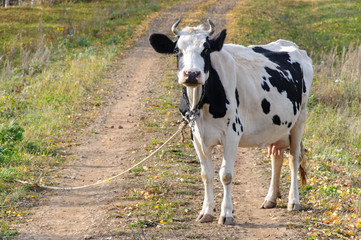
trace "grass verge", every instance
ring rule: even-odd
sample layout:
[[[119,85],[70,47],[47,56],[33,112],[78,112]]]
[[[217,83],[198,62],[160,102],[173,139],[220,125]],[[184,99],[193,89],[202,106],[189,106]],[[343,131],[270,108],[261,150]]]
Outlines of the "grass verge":
[[[104,104],[104,97],[110,93],[111,81],[106,76],[105,72],[110,66],[115,57],[123,53],[125,49],[129,48],[139,34],[140,25],[148,15],[176,2],[160,0],[128,0],[122,1],[108,0],[52,5],[40,5],[32,8],[26,7],[10,7],[0,11],[1,24],[0,45],[4,47],[0,51],[0,190],[0,238],[6,238],[16,234],[16,230],[11,226],[14,222],[21,221],[23,213],[18,205],[25,200],[30,204],[35,201],[36,195],[31,186],[22,186],[14,182],[15,179],[39,181],[48,176],[51,167],[63,161],[62,149],[75,143],[72,134],[81,132],[84,127],[96,114],[100,106]]]
[[[361,9],[361,5],[356,1],[325,0],[309,1],[257,1],[245,1],[228,16],[232,27],[229,40],[235,42],[246,45],[251,44],[264,44],[280,38],[291,40],[309,52],[314,62],[315,75],[308,106],[308,117],[303,140],[308,151],[309,165],[309,184],[301,189],[302,203],[305,209],[298,215],[304,220],[305,232],[308,239],[336,239],[345,238],[358,239],[361,235],[361,183],[360,179],[361,161],[361,124],[360,120],[361,98],[361,86],[360,82],[361,68],[360,40],[359,36],[361,19],[359,13]],[[288,169],[284,168],[283,178],[288,176]],[[288,184],[284,184],[284,191],[288,191]]]

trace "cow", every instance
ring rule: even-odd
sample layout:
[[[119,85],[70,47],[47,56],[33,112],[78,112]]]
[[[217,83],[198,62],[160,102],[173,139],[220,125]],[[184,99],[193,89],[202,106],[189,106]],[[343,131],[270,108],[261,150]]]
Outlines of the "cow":
[[[178,70],[178,81],[182,86],[183,91],[179,109],[184,118],[188,119],[192,135],[192,141],[201,165],[201,176],[205,189],[203,205],[198,217],[197,221],[204,223],[213,221],[215,205],[213,190],[214,169],[211,157],[212,149],[217,145],[223,145],[224,152],[219,174],[224,192],[218,224],[234,225],[233,206],[231,198],[231,185],[234,174],[233,170],[238,147],[268,147],[268,152],[271,157],[272,173],[269,190],[261,207],[266,209],[276,207],[280,193],[279,184],[284,150],[289,147],[289,166],[291,173],[291,181],[287,209],[291,211],[299,210],[300,206],[297,179],[297,171],[299,171],[302,183],[306,183],[306,173],[302,142],[302,137],[307,111],[306,107],[313,76],[312,61],[304,50],[300,50],[295,43],[284,40],[280,40],[264,45],[252,45],[247,47],[233,44],[225,44],[226,28],[212,37],[215,30],[215,24],[208,18],[209,30],[202,25],[178,30],[179,20],[172,25],[171,29],[176,37],[175,42],[164,34],[154,33],[149,38],[150,43],[156,52],[163,54],[176,54]]]

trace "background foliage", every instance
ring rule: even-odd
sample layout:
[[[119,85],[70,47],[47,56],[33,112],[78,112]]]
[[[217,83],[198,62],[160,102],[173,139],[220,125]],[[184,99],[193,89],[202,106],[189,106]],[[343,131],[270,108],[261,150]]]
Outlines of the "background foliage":
[[[23,7],[0,8],[0,108],[0,236],[4,237],[16,234],[10,223],[25,214],[17,207],[24,198],[31,202],[36,193],[29,187],[24,187],[14,183],[14,179],[29,179],[37,181],[48,174],[51,168],[63,160],[62,149],[74,143],[72,134],[81,132],[87,121],[93,117],[103,103],[103,97],[111,92],[111,84],[104,73],[111,65],[113,59],[131,46],[132,40],[137,34],[135,30],[150,13],[161,9],[175,1],[156,0],[92,1],[45,1],[31,8],[26,0]],[[301,190],[303,209],[298,215],[302,220],[305,233],[311,239],[321,239],[360,238],[361,220],[361,170],[361,120],[360,116],[361,102],[361,52],[360,43],[361,21],[361,3],[356,0],[306,0],[302,1],[280,0],[244,0],[228,16],[229,23],[227,41],[240,44],[263,44],[281,38],[293,41],[310,54],[314,62],[315,75],[308,107],[308,118],[305,130],[304,142],[308,151],[309,165],[309,184]],[[167,187],[162,187],[172,175],[168,170],[158,175],[153,175],[140,168],[134,175],[143,175],[152,180],[151,192],[133,192],[135,200],[140,197],[146,200],[133,207],[141,212],[145,209],[155,214],[151,220],[135,222],[133,227],[152,225],[156,221],[162,223],[171,223],[175,208],[190,214],[194,209],[188,209],[184,202],[173,202],[158,196],[168,195]],[[177,194],[184,198],[193,194],[187,189],[194,180],[191,174],[180,172],[183,186]],[[162,157],[172,160],[184,152],[180,149],[189,148],[189,142],[183,146],[173,146],[176,150],[163,153]],[[186,163],[181,166],[187,171],[194,171],[195,166]],[[168,99],[173,100],[176,87],[170,87]],[[173,104],[171,110],[159,109],[166,116],[175,109]],[[153,129],[164,123],[150,124],[144,127]],[[285,166],[282,179],[288,179],[288,170]],[[284,193],[288,188],[288,180],[283,183]],[[191,162],[192,156],[183,157]],[[268,167],[268,160],[264,160]]]
[[[125,49],[129,48],[140,33],[136,30],[139,25],[148,15],[174,3],[176,1],[154,0],[108,0],[106,1],[50,1],[38,2],[32,7],[25,0],[22,7],[14,6],[0,9],[0,154],[0,237],[12,235],[17,232],[11,229],[9,222],[22,215],[18,207],[23,200],[33,201],[36,192],[30,192],[31,188],[14,184],[15,179],[28,179],[38,182],[44,176],[48,176],[52,168],[64,160],[63,149],[75,143],[72,134],[80,133],[87,122],[93,118],[104,101],[103,96],[110,94],[111,82],[104,73],[109,69],[114,58],[124,53]]]

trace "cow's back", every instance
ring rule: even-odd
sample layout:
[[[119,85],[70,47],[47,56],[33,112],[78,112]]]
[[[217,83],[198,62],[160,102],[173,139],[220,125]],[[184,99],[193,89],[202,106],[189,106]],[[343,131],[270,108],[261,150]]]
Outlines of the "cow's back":
[[[296,44],[290,41],[281,39],[265,45],[251,45],[246,47],[241,45],[231,44],[224,44],[223,50],[233,58],[238,68],[245,69],[246,71],[251,70],[257,70],[258,68],[262,68],[269,63],[269,59],[267,59],[263,56],[254,51],[254,48],[260,47],[277,53],[281,52],[285,52],[289,54],[292,61],[296,61],[300,63],[302,68],[303,73],[305,82],[309,89],[311,85],[313,76],[312,60],[305,51],[300,49]]]

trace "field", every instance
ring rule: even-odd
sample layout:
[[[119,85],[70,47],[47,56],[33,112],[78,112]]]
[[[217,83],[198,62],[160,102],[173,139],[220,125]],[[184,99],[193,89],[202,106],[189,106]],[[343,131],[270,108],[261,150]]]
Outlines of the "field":
[[[149,20],[157,17],[155,12],[163,10],[178,1],[152,1],[142,0],[110,1],[63,4],[25,8],[14,7],[0,10],[0,18],[7,20],[0,23],[0,43],[3,47],[0,52],[0,136],[0,208],[1,238],[18,234],[13,225],[27,215],[23,205],[36,202],[42,196],[37,187],[20,185],[15,179],[52,183],[57,177],[56,169],[73,157],[64,154],[67,148],[77,146],[76,136],[81,134],[114,95],[110,73],[116,57],[123,56],[143,31],[148,29]],[[302,210],[295,216],[301,221],[296,230],[302,232],[309,239],[320,239],[361,238],[361,117],[361,39],[361,4],[357,1],[326,0],[282,1],[246,0],[240,2],[226,14],[228,34],[227,41],[244,45],[265,43],[281,38],[293,41],[308,52],[313,59],[315,74],[308,109],[308,117],[304,137],[308,160],[308,185],[301,189]],[[117,233],[128,237],[157,226],[172,230],[186,228],[184,222],[192,221],[190,216],[198,210],[186,203],[196,196],[199,167],[191,143],[188,139],[185,143],[172,144],[169,149],[164,150],[156,157],[163,162],[138,168],[132,171],[126,196],[119,198],[124,203],[112,213],[111,218],[118,219],[130,214],[134,219]],[[152,150],[164,141],[163,131],[169,132],[178,122],[176,97],[181,89],[175,83],[174,60],[168,60],[161,83],[163,90],[152,89],[153,95],[141,100],[149,114],[139,124],[139,133],[148,132],[155,135],[152,142],[143,146],[140,156]],[[204,1],[194,13],[186,15],[184,21],[190,24],[204,17],[206,9],[217,1]],[[269,161],[263,157],[257,165],[265,166],[264,170],[268,175]],[[285,166],[281,178],[289,180],[288,170]],[[282,181],[282,192],[287,193],[288,181]],[[171,182],[175,175],[179,181],[176,189]],[[188,238],[203,237],[194,233],[188,233]],[[172,169],[174,162],[178,166],[177,170]],[[135,137],[133,141],[142,141]]]
[[[81,133],[85,125],[93,118],[104,101],[104,97],[109,94],[111,83],[104,73],[109,69],[115,57],[120,55],[131,46],[133,41],[142,29],[136,30],[142,20],[152,13],[175,2],[165,1],[130,0],[128,1],[109,1],[104,2],[58,4],[53,6],[19,7],[11,7],[0,11],[1,24],[0,45],[4,47],[0,50],[0,130],[1,134],[0,157],[0,186],[1,234],[12,235],[12,231],[7,223],[8,219],[20,214],[18,208],[19,202],[33,198],[37,193],[31,191],[32,187],[25,187],[14,183],[14,179],[27,179],[38,181],[49,174],[49,169],[63,161],[63,149],[75,144],[72,136],[77,133]]]
[[[358,14],[361,6],[357,1],[247,1],[232,13],[231,19],[241,19],[233,20],[232,37],[234,41],[243,44],[263,44],[279,38],[288,39],[295,42],[302,48],[307,50],[313,60],[315,74],[308,109],[308,118],[305,129],[304,142],[308,151],[309,173],[309,184],[302,189],[303,201],[307,203],[303,212],[309,238],[313,239],[336,238],[351,238],[356,235],[360,237],[361,223],[361,183],[360,179],[361,155],[361,120],[360,116],[361,106],[361,61],[360,28],[361,18]]]

